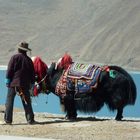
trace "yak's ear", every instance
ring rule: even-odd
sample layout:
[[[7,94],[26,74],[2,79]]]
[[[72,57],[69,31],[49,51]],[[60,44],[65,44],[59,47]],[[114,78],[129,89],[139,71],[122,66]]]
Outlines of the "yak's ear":
[[[56,62],[55,69],[55,71],[58,67],[58,66],[61,62],[62,58],[58,58],[60,59]]]

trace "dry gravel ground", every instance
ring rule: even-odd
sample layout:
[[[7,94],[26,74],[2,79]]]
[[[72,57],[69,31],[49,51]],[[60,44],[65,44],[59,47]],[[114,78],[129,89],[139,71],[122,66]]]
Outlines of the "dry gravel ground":
[[[34,137],[43,138],[69,140],[99,140],[140,140],[140,120],[136,120],[132,118],[126,119],[120,122],[116,121],[112,119],[98,118],[86,117],[88,118],[80,117],[76,120],[78,121],[66,121],[62,115],[55,115],[44,113],[35,113],[35,119],[40,123],[33,125],[29,125],[27,124],[25,119],[24,112],[21,111],[15,108],[14,113],[14,121],[12,125],[5,125],[1,124],[0,127],[0,135],[8,135],[17,136]],[[0,114],[0,121],[3,121],[3,117],[4,113],[3,114],[3,109],[1,109]]]

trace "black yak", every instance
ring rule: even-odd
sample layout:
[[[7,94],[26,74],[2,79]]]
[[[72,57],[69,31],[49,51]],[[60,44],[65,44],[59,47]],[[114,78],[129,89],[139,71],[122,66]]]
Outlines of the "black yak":
[[[135,84],[132,78],[129,73],[122,68],[118,66],[98,66],[92,65],[76,62],[72,62],[72,58],[67,54],[66,54],[61,58],[58,63],[52,63],[50,67],[46,70],[46,82],[47,90],[48,90],[60,97],[60,101],[62,105],[64,105],[65,110],[67,119],[76,119],[77,115],[77,110],[86,113],[99,111],[103,106],[105,103],[111,111],[117,110],[117,114],[115,118],[117,120],[121,120],[123,117],[123,110],[126,105],[133,105],[135,104],[136,96],[137,93]],[[76,69],[80,69],[78,70],[76,74]]]

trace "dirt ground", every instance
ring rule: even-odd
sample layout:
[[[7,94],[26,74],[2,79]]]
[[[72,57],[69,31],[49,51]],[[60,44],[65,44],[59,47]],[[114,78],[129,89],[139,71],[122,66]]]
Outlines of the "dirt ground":
[[[65,120],[63,115],[54,115],[46,113],[35,113],[35,120],[38,121],[38,124],[32,125],[28,125],[25,119],[24,112],[20,110],[16,109],[14,111],[13,120],[13,124],[11,125],[5,125],[1,124],[0,127],[0,135],[24,136],[29,137],[47,138],[51,139],[74,140],[122,140],[140,140],[140,120],[138,119],[128,118],[130,119],[124,119],[123,121],[119,122],[112,119],[110,119],[90,117],[84,118],[86,117],[78,117],[77,121],[70,122]],[[4,121],[3,120],[4,112],[4,108],[3,106],[0,110],[0,122]]]

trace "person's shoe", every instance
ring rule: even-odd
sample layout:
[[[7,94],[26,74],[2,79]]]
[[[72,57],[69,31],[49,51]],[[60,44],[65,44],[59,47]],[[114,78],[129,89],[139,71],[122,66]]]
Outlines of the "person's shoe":
[[[12,123],[10,122],[5,122],[4,126],[5,125],[12,125]]]
[[[12,125],[12,122],[10,122],[0,121],[0,124],[3,125]]]

